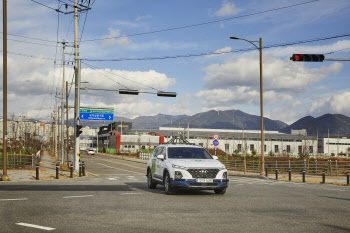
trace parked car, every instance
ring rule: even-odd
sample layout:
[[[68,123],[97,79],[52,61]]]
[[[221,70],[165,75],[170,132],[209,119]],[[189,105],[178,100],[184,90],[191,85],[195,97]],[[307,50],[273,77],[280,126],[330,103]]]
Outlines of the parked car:
[[[211,156],[202,146],[186,145],[162,144],[155,149],[147,165],[147,184],[150,189],[155,189],[158,184],[164,186],[165,194],[172,194],[175,190],[186,189],[213,190],[217,194],[224,194],[229,183],[227,170],[223,164],[219,161],[217,156]]]

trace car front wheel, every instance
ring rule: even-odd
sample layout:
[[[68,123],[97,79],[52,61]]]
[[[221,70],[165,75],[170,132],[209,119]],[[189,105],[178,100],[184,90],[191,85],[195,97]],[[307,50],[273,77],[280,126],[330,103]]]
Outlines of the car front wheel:
[[[214,190],[215,194],[220,194],[221,195],[225,194],[226,190],[226,189],[227,188],[223,189]]]
[[[170,177],[168,173],[166,173],[164,179],[164,189],[166,194],[169,195],[173,194],[173,190],[171,186],[171,184]]]
[[[147,175],[147,182],[148,188],[153,189],[155,189],[157,185],[157,184],[154,183],[152,179],[152,175],[150,170],[148,170]]]

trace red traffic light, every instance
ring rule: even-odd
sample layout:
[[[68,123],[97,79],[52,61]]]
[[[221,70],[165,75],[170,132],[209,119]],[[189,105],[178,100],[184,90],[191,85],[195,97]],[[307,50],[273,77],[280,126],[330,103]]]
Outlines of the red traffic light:
[[[323,61],[325,58],[326,57],[322,54],[293,54],[291,58],[290,56],[290,60],[294,61],[305,62],[323,62]]]

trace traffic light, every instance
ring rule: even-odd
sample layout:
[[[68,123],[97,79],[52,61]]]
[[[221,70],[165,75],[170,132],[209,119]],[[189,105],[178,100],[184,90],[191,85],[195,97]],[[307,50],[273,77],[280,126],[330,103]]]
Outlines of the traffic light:
[[[76,137],[79,137],[80,135],[83,131],[80,129],[84,126],[78,125],[76,127]]]
[[[294,61],[305,62],[323,62],[323,61],[325,58],[326,57],[322,54],[293,54],[291,58],[290,56],[290,60]]]

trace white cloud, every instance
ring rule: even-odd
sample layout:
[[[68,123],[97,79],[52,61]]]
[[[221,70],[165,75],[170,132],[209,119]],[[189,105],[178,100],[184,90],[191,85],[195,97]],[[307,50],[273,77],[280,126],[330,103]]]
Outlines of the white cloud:
[[[240,9],[237,8],[233,2],[229,2],[228,0],[223,0],[221,8],[215,12],[214,13],[215,16],[223,17],[224,16],[229,16],[237,14],[239,11],[240,13]]]
[[[109,35],[106,35],[101,38],[110,38],[108,39],[103,40],[102,47],[106,47],[116,45],[122,46],[126,46],[131,42],[127,36],[123,36],[119,38],[114,38],[112,37],[117,37],[121,36],[120,30],[111,28],[109,28]]]
[[[216,54],[206,55],[205,58],[210,58],[220,56],[220,55],[229,53],[232,49],[232,48],[228,46],[223,48],[222,48],[215,51],[214,53],[218,53]]]
[[[310,114],[323,115],[321,114],[332,113],[336,113],[343,114],[349,116],[350,116],[349,99],[350,101],[350,94],[349,90],[344,92],[335,94],[331,96],[327,97],[320,98],[314,102],[312,104],[310,110]]]
[[[342,64],[337,62],[327,66],[323,66],[319,68],[309,68],[304,65],[304,63],[298,63],[287,60],[283,60],[270,56],[265,56],[263,63],[263,70],[264,90],[269,90],[295,92],[300,92],[305,91],[307,86],[317,82],[329,75],[338,73],[342,69]],[[205,68],[206,74],[204,78],[206,85],[209,89],[220,88],[224,88],[238,86],[259,87],[259,62],[256,56],[244,56],[235,60],[228,59],[222,64],[214,64],[210,65]]]
[[[139,16],[134,20],[139,21],[148,19],[152,18],[152,15],[148,14],[147,15]]]

